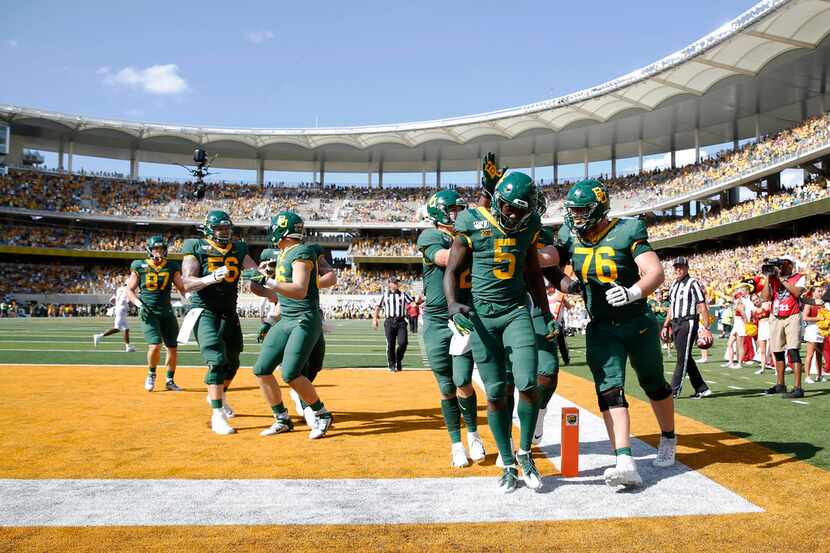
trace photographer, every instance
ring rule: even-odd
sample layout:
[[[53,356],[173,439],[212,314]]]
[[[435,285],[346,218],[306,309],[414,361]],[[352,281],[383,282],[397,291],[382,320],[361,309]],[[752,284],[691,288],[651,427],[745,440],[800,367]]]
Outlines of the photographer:
[[[805,276],[794,271],[795,261],[792,256],[783,256],[776,259],[765,259],[761,271],[767,278],[760,295],[764,301],[772,301],[772,309],[770,317],[770,348],[775,359],[776,375],[776,384],[765,391],[768,395],[780,393],[786,398],[803,398],[804,394],[801,383],[802,376],[801,372],[802,366],[799,351],[801,339],[801,311],[800,298],[806,284]],[[793,369],[795,380],[793,390],[788,393],[784,380],[785,361],[787,352],[794,365]]]

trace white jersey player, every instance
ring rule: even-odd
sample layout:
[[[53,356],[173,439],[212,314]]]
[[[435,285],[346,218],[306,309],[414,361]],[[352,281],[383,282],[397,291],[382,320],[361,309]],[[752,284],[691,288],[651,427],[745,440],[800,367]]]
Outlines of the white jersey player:
[[[124,335],[125,352],[134,352],[135,348],[130,345],[128,319],[130,300],[127,291],[127,286],[123,281],[109,301],[113,306],[111,309],[114,320],[113,327],[102,333],[97,333],[93,335],[93,343],[96,348],[104,337],[123,331]]]

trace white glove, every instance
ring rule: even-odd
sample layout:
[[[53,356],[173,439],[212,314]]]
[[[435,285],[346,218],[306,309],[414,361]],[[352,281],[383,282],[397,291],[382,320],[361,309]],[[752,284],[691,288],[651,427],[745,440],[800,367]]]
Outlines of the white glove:
[[[642,292],[638,285],[636,284],[629,288],[623,287],[616,283],[614,283],[611,288],[606,291],[606,302],[613,307],[620,307],[638,300],[642,298]]]
[[[228,272],[228,267],[223,265],[219,268],[213,271],[211,275],[216,283],[224,279]]]

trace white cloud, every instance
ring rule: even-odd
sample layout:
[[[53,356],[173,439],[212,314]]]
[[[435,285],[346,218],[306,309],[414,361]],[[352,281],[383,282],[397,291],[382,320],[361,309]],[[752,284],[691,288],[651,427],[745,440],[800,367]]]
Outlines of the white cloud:
[[[275,34],[269,30],[264,30],[262,31],[254,31],[245,33],[245,39],[253,44],[258,45],[275,38]]]
[[[644,160],[643,167],[644,171],[650,171],[656,169],[667,168],[671,166],[671,154],[667,152],[662,157],[649,159]],[[680,150],[676,151],[675,162],[677,167],[681,167],[695,163],[695,152],[693,148],[692,149]],[[701,158],[705,157],[706,153],[702,148],[701,151]]]
[[[11,48],[17,48],[19,47],[19,43],[18,41],[13,39],[10,39],[6,41],[6,44]]]
[[[114,73],[106,66],[98,69],[96,73],[103,76],[105,84],[118,85],[141,89],[148,93],[158,95],[173,95],[182,93],[190,89],[187,81],[180,75],[178,66],[174,64],[167,64],[163,65],[155,65],[142,69],[128,66]]]

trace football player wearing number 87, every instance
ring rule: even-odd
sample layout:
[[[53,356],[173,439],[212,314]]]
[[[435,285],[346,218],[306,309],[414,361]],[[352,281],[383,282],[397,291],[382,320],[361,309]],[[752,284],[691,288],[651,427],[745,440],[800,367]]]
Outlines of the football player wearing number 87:
[[[586,356],[595,384],[599,405],[616,457],[616,466],[605,470],[605,481],[610,486],[639,486],[642,481],[631,454],[629,413],[624,391],[626,362],[630,360],[640,385],[648,397],[662,433],[655,466],[665,467],[674,464],[676,444],[672,390],[664,377],[658,323],[645,299],[663,283],[664,275],[659,259],[649,244],[645,225],[642,220],[630,218],[609,219],[610,199],[606,188],[600,181],[590,179],[576,183],[569,191],[565,200],[565,223],[560,230],[559,262],[563,267],[570,259],[577,279],[581,282],[583,295],[591,320],[586,331]]]
[[[488,423],[497,444],[504,468],[499,484],[500,490],[508,494],[517,488],[519,475],[516,461],[521,469],[524,482],[529,488],[539,491],[542,486],[541,476],[533,461],[530,451],[538,412],[537,381],[537,356],[535,335],[527,304],[528,291],[548,324],[555,324],[550,314],[536,249],[541,223],[535,209],[536,191],[532,178],[522,173],[514,172],[501,178],[494,190],[491,206],[465,210],[459,214],[455,224],[456,236],[452,243],[443,282],[449,315],[457,328],[471,333],[470,339],[473,355],[485,387],[488,407]],[[518,415],[520,422],[519,454],[515,455],[511,443],[512,417],[504,394],[510,373],[519,392]],[[468,266],[471,270],[472,292],[472,306],[459,302],[460,275]]]
[[[200,229],[205,238],[186,240],[183,246],[182,278],[186,292],[192,292],[191,307],[202,310],[194,327],[195,335],[202,355],[208,367],[205,379],[208,389],[208,400],[212,408],[211,429],[218,434],[231,434],[236,431],[226,421],[235,415],[225,399],[225,394],[239,367],[243,343],[241,327],[237,312],[238,283],[243,269],[257,269],[258,265],[249,255],[247,244],[240,240],[233,240],[233,226],[230,216],[222,210],[212,210],[207,215],[204,223]],[[265,295],[263,287],[252,284],[251,289],[254,294]]]

